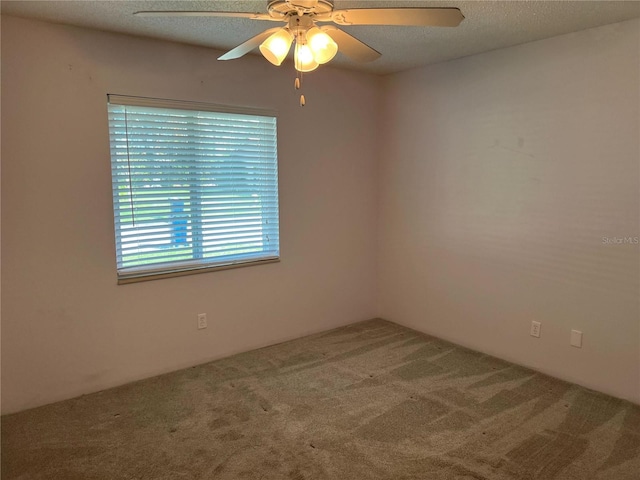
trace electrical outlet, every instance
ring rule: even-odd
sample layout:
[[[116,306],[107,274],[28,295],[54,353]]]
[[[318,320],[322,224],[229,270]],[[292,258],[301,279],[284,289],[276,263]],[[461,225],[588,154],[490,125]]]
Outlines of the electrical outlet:
[[[206,313],[201,313],[197,315],[197,325],[198,329],[203,329],[207,328],[207,317]]]
[[[570,344],[575,347],[580,348],[582,347],[582,332],[577,330],[571,330]]]
[[[531,327],[530,334],[531,336],[539,338],[541,333],[541,323],[536,321],[532,321],[531,323]]]

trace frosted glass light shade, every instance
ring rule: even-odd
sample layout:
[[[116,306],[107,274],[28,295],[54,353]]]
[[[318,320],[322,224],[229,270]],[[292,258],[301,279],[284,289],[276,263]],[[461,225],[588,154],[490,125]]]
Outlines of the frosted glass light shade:
[[[323,64],[329,62],[336,54],[338,50],[338,47],[335,41],[326,33],[321,30],[317,27],[312,27],[307,33],[307,43],[313,54],[315,61],[319,64]]]
[[[258,47],[263,56],[271,63],[277,66],[280,66],[287,55],[291,46],[293,39],[293,37],[289,31],[283,28],[270,36]]]
[[[303,72],[309,72],[315,70],[319,65],[315,59],[312,51],[308,45],[296,43],[294,54],[294,62],[296,70]]]

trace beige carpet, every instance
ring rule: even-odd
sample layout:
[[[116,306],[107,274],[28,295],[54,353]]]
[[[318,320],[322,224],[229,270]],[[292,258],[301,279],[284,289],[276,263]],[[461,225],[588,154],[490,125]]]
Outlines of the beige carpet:
[[[446,479],[576,479],[640,480],[640,407],[429,337],[389,322],[372,320],[87,396],[2,417],[2,479],[114,480],[119,479],[259,479],[269,480]]]

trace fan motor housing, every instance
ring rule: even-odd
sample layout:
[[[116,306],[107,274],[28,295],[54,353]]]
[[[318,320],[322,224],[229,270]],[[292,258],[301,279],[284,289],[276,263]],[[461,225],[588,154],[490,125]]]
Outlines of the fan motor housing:
[[[281,16],[285,16],[293,13],[306,14],[324,14],[332,12],[334,8],[333,0],[268,0],[268,10],[272,15]]]

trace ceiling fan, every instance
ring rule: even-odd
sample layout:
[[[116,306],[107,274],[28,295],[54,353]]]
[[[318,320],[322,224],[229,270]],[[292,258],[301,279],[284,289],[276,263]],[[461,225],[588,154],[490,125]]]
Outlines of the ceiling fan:
[[[294,65],[296,70],[301,73],[313,71],[320,65],[329,62],[339,50],[354,61],[369,62],[381,57],[381,53],[342,30],[332,25],[319,26],[316,24],[331,23],[344,26],[361,25],[431,26],[446,27],[455,27],[465,18],[458,8],[433,8],[429,7],[407,8],[366,8],[334,10],[334,0],[267,0],[267,13],[232,12],[224,11],[140,11],[133,14],[139,16],[199,16],[245,18],[256,20],[283,22],[285,26],[268,29],[253,37],[219,57],[218,60],[230,60],[240,58],[258,47],[263,56],[274,65],[280,66],[288,54],[295,40]],[[295,86],[300,89],[300,74],[297,75]],[[304,96],[301,96],[301,106],[305,104]]]

